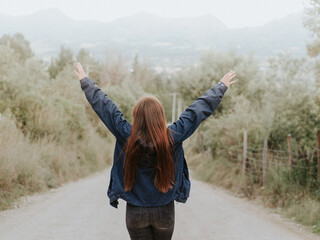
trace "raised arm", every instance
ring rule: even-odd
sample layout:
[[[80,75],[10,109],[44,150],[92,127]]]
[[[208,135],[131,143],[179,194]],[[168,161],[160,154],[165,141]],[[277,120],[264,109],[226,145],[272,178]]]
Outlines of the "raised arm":
[[[80,63],[77,63],[78,72],[75,72],[80,80],[81,88],[84,92],[87,99],[90,104],[99,117],[116,138],[123,143],[124,143],[129,136],[131,131],[131,124],[124,119],[122,112],[118,108],[114,102],[95,84],[94,80],[90,79],[85,73]]]
[[[227,74],[214,86],[210,89],[203,95],[195,100],[180,116],[178,120],[169,126],[169,129],[173,130],[173,138],[175,142],[181,142],[190,137],[200,124],[203,121],[211,115],[215,110],[221,101],[224,94],[230,85],[236,81],[230,81],[235,77],[235,73],[236,72],[232,71]]]

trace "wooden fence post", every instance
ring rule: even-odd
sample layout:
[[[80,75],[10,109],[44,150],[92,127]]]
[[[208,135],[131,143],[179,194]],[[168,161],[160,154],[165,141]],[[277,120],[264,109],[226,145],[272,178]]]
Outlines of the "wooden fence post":
[[[268,141],[268,137],[266,136],[264,140],[263,150],[262,157],[262,185],[265,186],[265,178],[266,174],[267,162],[267,157],[268,143],[267,145]]]
[[[291,134],[288,134],[287,137],[288,147],[289,157],[290,169],[292,169],[292,159],[291,144]]]
[[[246,172],[246,168],[247,152],[247,132],[248,131],[244,130],[243,135],[243,156],[242,171],[242,176],[245,176]]]
[[[320,130],[318,130],[317,133],[317,163],[318,169],[317,167],[318,173],[318,180],[320,183]]]

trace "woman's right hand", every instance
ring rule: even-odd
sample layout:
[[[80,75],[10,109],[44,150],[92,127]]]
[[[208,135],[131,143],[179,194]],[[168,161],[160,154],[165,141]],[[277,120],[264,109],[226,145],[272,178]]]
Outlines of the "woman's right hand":
[[[77,71],[74,71],[78,78],[80,80],[86,77],[86,74],[82,66],[79,62],[76,63]]]
[[[230,85],[231,85],[236,82],[236,80],[232,81],[231,80],[236,76],[235,71],[231,71],[225,75],[224,76],[220,81],[223,82],[229,89]]]

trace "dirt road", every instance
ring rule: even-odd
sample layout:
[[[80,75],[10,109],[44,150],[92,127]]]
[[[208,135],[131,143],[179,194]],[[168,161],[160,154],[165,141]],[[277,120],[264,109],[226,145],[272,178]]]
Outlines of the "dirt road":
[[[120,199],[118,210],[110,206],[106,194],[110,169],[108,169],[75,182],[72,182],[46,193],[25,198],[18,208],[0,213],[0,240],[75,240],[113,240],[117,239],[124,240],[129,238],[125,225],[125,202]],[[234,197],[222,190],[196,180],[192,179],[191,194],[186,204],[176,203],[176,221],[173,239],[178,240],[200,239],[225,240],[300,240],[304,239],[315,240],[320,238],[307,233],[296,225],[282,219],[277,215],[269,213],[267,209],[254,205],[246,200]]]

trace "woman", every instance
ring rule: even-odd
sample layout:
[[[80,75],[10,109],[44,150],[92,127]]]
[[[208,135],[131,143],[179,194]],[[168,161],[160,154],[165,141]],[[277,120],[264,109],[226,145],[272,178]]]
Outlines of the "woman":
[[[211,115],[221,101],[225,92],[234,81],[230,81],[236,76],[234,71],[227,73],[219,82],[200,97],[181,114],[179,120],[167,126],[162,104],[155,97],[143,97],[138,101],[133,110],[133,121],[132,125],[125,120],[122,113],[115,104],[86,74],[81,64],[77,63],[75,73],[80,81],[81,87],[89,103],[103,122],[116,138],[113,166],[111,170],[109,186],[107,192],[111,205],[117,208],[119,197],[126,201],[126,226],[131,239],[159,239],[164,240],[171,239],[173,234],[175,214],[174,201],[185,203],[189,196],[190,188],[189,173],[182,146],[183,141],[192,135],[201,122]]]

